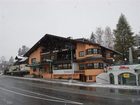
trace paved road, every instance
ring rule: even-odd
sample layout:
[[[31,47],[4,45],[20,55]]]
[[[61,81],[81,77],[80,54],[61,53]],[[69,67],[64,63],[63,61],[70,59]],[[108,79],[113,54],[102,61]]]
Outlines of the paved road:
[[[102,88],[90,88],[67,85],[57,84],[51,83],[47,83],[35,81],[18,79],[9,77],[1,76],[0,77],[0,105],[140,105],[140,92],[135,90],[131,91],[127,90],[128,91],[112,89]]]

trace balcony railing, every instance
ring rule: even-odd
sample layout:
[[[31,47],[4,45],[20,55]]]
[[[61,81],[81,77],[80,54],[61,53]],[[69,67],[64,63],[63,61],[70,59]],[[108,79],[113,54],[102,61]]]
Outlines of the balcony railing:
[[[74,73],[84,74],[86,72],[83,70],[76,70],[78,71],[74,71]]]

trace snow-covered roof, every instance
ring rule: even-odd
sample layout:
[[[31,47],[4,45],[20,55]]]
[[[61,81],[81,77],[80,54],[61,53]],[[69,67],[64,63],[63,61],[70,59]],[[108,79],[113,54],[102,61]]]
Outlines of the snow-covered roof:
[[[23,62],[27,60],[28,58],[29,57],[18,56],[17,55],[15,59],[19,62]]]

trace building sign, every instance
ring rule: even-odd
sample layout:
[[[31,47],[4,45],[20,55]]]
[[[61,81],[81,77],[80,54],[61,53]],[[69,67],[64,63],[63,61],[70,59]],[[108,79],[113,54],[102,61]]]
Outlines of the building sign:
[[[53,70],[53,74],[74,74],[74,70],[70,69],[68,70]]]
[[[124,74],[123,75],[124,78],[129,78],[130,76],[131,75],[127,73],[126,75],[126,73]]]
[[[119,69],[124,70],[128,70],[130,68],[126,66],[120,66]]]

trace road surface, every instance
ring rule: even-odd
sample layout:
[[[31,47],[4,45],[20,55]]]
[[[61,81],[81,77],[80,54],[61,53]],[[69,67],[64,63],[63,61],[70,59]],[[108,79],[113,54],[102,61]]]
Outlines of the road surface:
[[[0,76],[0,105],[140,105],[140,91],[136,90],[120,90],[116,89],[100,88],[91,88],[76,86],[66,85],[50,83],[46,83],[37,81],[27,80],[13,78],[4,76]]]

